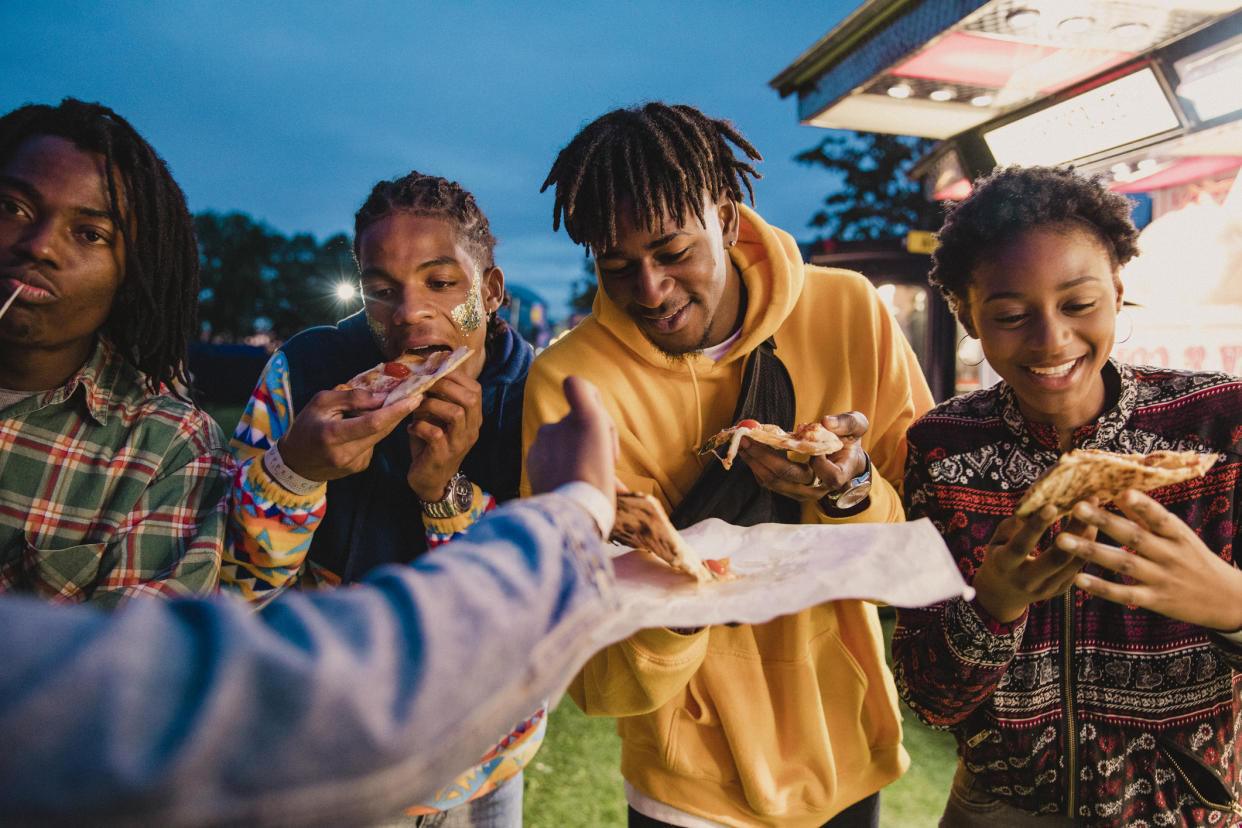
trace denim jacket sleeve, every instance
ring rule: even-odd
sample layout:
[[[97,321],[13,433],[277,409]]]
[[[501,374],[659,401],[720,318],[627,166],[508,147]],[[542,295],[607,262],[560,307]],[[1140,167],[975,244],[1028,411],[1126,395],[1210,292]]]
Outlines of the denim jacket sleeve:
[[[55,607],[21,597],[0,597],[0,819],[7,825],[93,824],[340,824],[384,817],[433,792],[495,742],[496,736],[550,695],[561,692],[597,642],[590,633],[616,617],[611,568],[591,517],[558,494],[506,504],[473,526],[471,534],[408,566],[382,566],[356,587],[284,595],[259,612],[231,595],[172,601],[135,601],[111,616],[83,607]]]

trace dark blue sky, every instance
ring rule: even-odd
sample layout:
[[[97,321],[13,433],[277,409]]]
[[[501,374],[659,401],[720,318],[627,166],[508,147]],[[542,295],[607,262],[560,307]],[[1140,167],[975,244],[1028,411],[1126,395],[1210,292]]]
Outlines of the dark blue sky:
[[[191,210],[244,211],[283,233],[311,232],[318,240],[352,227],[352,215],[374,182],[416,169],[453,178],[475,193],[502,243],[496,257],[509,279],[539,290],[559,315],[582,268],[582,251],[551,227],[552,194],[538,192],[556,153],[585,123],[610,109],[652,99],[693,104],[713,116],[730,118],[765,156],[755,194],[760,212],[801,239],[813,237],[806,224],[833,182],[825,171],[794,164],[792,155],[817,143],[825,132],[796,124],[796,105],[767,86],[767,82],[859,4],[854,0],[642,2],[274,2],[11,2],[0,3],[0,44],[6,57],[0,79],[0,107],[5,111],[26,102],[54,103],[66,95],[101,101],[131,120],[164,156],[189,198]]]

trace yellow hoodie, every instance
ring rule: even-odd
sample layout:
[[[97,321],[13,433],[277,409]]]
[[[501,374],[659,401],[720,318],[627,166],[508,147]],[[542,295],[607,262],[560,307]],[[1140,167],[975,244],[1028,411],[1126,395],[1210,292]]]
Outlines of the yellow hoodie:
[[[730,825],[814,828],[899,777],[907,767],[895,689],[884,659],[883,640],[874,606],[860,601],[840,601],[783,616],[765,624],[711,627],[687,636],[667,629],[648,629],[595,655],[571,685],[570,695],[587,714],[618,717],[624,777],[641,792],[681,810]],[[856,409],[871,421],[863,442],[874,466],[871,507],[859,515],[834,521],[812,504],[803,505],[802,522],[903,521],[899,494],[908,425],[931,406],[932,400],[912,350],[868,280],[853,272],[804,265],[794,239],[740,204],[742,219],[738,244],[729,251],[748,293],[741,337],[718,363],[697,353],[673,361],[656,349],[601,289],[591,316],[537,357],[527,379],[523,429],[524,454],[541,424],[559,419],[567,409],[560,382],[571,373],[597,384],[620,433],[619,477],[633,490],[653,493],[670,509],[681,501],[711,458],[695,454],[707,436],[728,425],[738,399],[746,355],[771,335],[794,384],[797,423]]]

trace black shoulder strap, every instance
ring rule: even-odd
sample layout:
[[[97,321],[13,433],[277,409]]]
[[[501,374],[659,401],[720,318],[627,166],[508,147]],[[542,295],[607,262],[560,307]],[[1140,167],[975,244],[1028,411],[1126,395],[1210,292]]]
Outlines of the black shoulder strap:
[[[747,526],[766,522],[799,523],[801,508],[798,502],[760,486],[745,463],[735,463],[729,471],[713,460],[704,470],[688,494],[669,517],[676,528],[684,528],[709,517],[716,517],[735,525]],[[769,337],[749,356],[732,422],[747,418],[778,425],[787,430],[794,428],[795,396],[792,381],[787,370],[775,352],[775,341]]]

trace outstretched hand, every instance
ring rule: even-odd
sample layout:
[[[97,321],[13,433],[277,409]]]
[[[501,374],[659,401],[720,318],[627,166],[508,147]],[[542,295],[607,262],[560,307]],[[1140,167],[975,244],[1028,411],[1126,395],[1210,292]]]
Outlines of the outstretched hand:
[[[611,499],[616,492],[615,465],[619,450],[616,427],[605,407],[597,388],[587,380],[574,376],[564,379],[563,387],[570,410],[561,420],[540,427],[526,459],[527,475],[534,493],[549,492],[566,482],[586,481]]]
[[[364,469],[369,465],[374,446],[400,424],[417,406],[419,399],[417,395],[383,406],[387,394],[353,390],[325,390],[316,394],[296,416],[288,431],[278,442],[281,459],[293,471],[310,480],[326,481],[348,476]]]
[[[988,545],[984,561],[975,574],[972,585],[976,591],[978,603],[992,618],[1001,623],[1009,623],[1021,617],[1031,603],[1056,596],[1067,591],[1084,563],[1055,545],[1038,555],[1034,554],[1035,545],[1058,516],[1055,507],[1049,505],[1026,517],[1010,516],[999,525]],[[1072,520],[1058,537],[1081,536],[1094,540],[1096,528]]]
[[[1128,583],[1117,583],[1084,573],[1079,574],[1074,583],[1084,591],[1113,602],[1142,607],[1165,616],[1218,631],[1231,632],[1242,629],[1242,571],[1215,555],[1188,525],[1149,496],[1130,489],[1114,500],[1123,515],[1118,515],[1084,502],[1074,506],[1073,516],[1123,545],[1126,549],[1071,537],[1058,537],[1055,545],[1083,561],[1089,561],[1126,577]]]
[[[841,490],[848,482],[866,469],[867,457],[860,440],[869,428],[869,420],[860,411],[822,417],[821,424],[840,438],[843,444],[842,448],[831,454],[810,457],[808,462],[796,462],[789,460],[785,450],[771,447],[743,436],[739,444],[738,458],[744,459],[759,485],[797,501],[818,501],[829,493]]]

